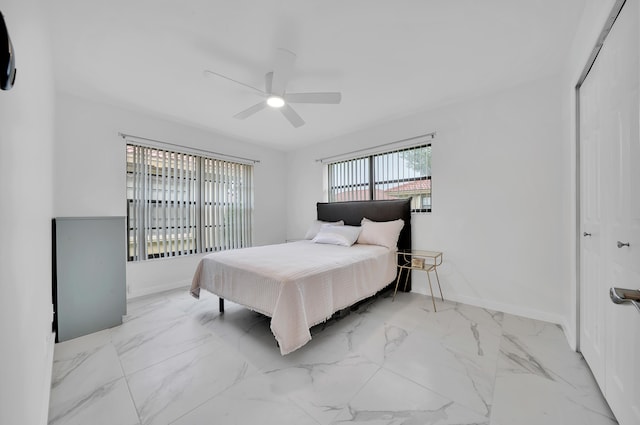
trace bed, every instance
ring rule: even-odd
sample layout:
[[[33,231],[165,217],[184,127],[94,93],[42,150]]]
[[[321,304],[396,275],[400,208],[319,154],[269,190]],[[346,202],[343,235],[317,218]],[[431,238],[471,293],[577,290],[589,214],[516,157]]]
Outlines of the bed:
[[[220,297],[220,310],[223,311],[224,299],[232,301],[272,318],[270,326],[283,355],[293,352],[311,340],[310,328],[329,319],[333,314],[375,294],[394,282],[397,275],[397,250],[411,249],[410,200],[383,200],[379,201],[357,201],[317,204],[317,223],[330,223],[341,224],[345,227],[325,224],[313,239],[273,245],[218,252],[206,256],[201,259],[194,274],[190,293],[197,299],[202,288]],[[402,220],[396,246],[367,243],[356,243],[350,246],[336,245],[332,243],[315,243],[331,230],[345,232],[353,226],[362,226],[360,236],[371,235],[371,230],[397,223],[398,219]]]

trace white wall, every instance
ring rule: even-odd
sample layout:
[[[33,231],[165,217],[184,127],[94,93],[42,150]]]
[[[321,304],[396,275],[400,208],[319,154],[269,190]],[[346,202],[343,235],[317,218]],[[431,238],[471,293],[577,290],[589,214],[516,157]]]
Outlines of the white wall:
[[[563,324],[567,305],[557,294],[567,292],[570,274],[569,255],[565,235],[567,186],[564,181],[569,160],[566,152],[562,155],[561,82],[560,77],[551,77],[497,93],[413,115],[288,154],[289,214],[287,238],[301,237],[315,214],[315,202],[323,200],[323,167],[315,159],[435,131],[437,135],[432,145],[433,213],[412,216],[414,248],[443,250],[445,262],[439,273],[446,298]],[[422,275],[414,279],[414,291],[426,293],[426,278]]]
[[[16,86],[10,91],[0,91],[0,187],[2,207],[0,211],[0,326],[0,424],[34,425],[47,423],[49,392],[53,354],[51,279],[52,158],[54,125],[54,97],[49,40],[40,2],[36,0],[0,0],[0,8],[7,23],[16,53],[17,75]]]
[[[576,170],[576,96],[575,87],[610,13],[616,0],[588,0],[566,62],[562,78],[562,116],[563,142],[561,146],[562,155],[568,159],[562,179],[565,189],[568,194],[564,201],[563,227],[564,231],[563,235],[569,254],[570,273],[569,284],[563,288],[562,297],[566,314],[566,322],[564,326],[568,341],[573,348],[578,348],[578,320],[577,299],[578,295],[577,268],[578,258],[576,244],[579,234],[576,230],[576,189],[577,185]]]
[[[97,103],[66,94],[58,94],[56,116],[57,121],[54,190],[55,195],[54,212],[56,216],[91,216],[126,215],[125,168],[125,141],[117,135],[120,132],[216,152],[261,160],[254,170],[255,195],[254,206],[254,245],[285,242],[285,154],[279,151],[260,147],[209,132],[138,112]],[[129,297],[143,295],[190,284],[199,256],[186,256],[181,258],[154,260],[127,264],[127,284]]]

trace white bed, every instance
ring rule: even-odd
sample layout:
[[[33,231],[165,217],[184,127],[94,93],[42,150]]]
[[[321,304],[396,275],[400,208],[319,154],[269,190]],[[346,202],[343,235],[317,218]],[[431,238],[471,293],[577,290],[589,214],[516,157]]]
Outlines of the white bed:
[[[220,297],[220,308],[222,313],[224,298],[271,317],[271,328],[283,355],[298,349],[312,339],[309,328],[330,318],[334,313],[375,294],[395,281],[397,273],[397,249],[411,249],[410,199],[400,200],[358,201],[317,204],[318,220],[324,222],[340,222],[342,227],[329,226],[329,240],[333,237],[332,233],[348,233],[359,225],[358,243],[351,246],[337,246],[320,236],[327,236],[322,229],[314,239],[317,243],[307,240],[289,243],[218,252],[203,257],[197,266],[191,286],[191,294],[198,299],[202,288]]]
[[[356,244],[348,247],[304,241],[219,252],[205,256],[200,262],[196,270],[191,289],[192,296],[198,297],[201,288],[230,301],[236,302],[256,311],[271,317],[271,329],[279,345],[282,355],[287,354],[301,347],[311,339],[309,328],[330,318],[334,313],[376,293],[392,281],[396,275],[396,250],[380,246]]]

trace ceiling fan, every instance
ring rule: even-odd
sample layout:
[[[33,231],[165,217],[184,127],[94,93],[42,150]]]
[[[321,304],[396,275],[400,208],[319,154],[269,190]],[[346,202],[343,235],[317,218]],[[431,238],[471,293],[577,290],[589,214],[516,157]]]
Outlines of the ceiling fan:
[[[259,93],[265,100],[258,103],[234,115],[234,118],[241,119],[245,119],[267,107],[267,106],[279,109],[287,120],[296,128],[305,124],[305,122],[295,110],[289,105],[293,103],[326,104],[339,104],[341,100],[341,92],[333,92],[291,93],[286,92],[286,86],[292,75],[296,54],[286,49],[278,48],[276,54],[274,70],[265,74],[265,89],[262,90],[213,71],[205,70],[205,75],[210,74],[226,79],[251,89]]]

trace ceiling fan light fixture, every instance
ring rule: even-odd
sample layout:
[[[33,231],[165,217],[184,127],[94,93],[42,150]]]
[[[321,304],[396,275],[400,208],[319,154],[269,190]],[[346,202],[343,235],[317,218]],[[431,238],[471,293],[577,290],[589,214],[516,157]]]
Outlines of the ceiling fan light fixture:
[[[275,108],[279,108],[285,105],[285,102],[283,98],[279,96],[270,96],[266,101],[269,106]]]

